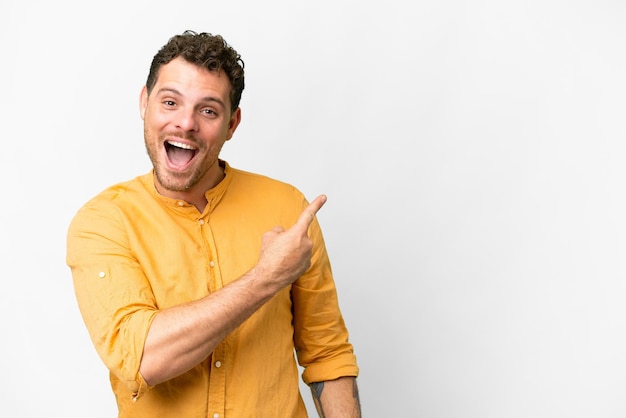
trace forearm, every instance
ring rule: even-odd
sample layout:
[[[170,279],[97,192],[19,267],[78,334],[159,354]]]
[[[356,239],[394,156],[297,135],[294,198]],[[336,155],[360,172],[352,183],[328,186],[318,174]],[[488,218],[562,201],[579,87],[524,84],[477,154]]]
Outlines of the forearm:
[[[151,325],[145,343],[140,368],[141,375],[151,386],[168,380],[186,372],[207,358],[227,335],[248,318],[275,294],[282,286],[261,279],[262,273],[255,269],[216,292],[200,300],[160,311],[155,317]]]
[[[320,418],[361,418],[361,410],[357,383],[355,377],[342,377],[334,380],[313,383],[310,385],[315,405]]]
[[[316,213],[326,201],[325,195],[319,195],[302,213],[294,225],[287,230],[277,227],[263,234],[259,261],[248,273],[216,292],[198,301],[170,308],[157,313],[151,324],[144,346],[140,368],[140,372],[148,384],[153,385],[166,381],[188,371],[208,357],[222,340],[280,290],[292,283],[309,268],[311,263],[312,243],[307,234],[308,229]]]

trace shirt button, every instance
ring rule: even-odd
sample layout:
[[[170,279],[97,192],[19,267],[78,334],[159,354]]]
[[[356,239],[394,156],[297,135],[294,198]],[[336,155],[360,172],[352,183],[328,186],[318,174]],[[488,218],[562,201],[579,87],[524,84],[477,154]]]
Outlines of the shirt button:
[[[216,361],[215,364],[216,367],[219,368],[221,367],[221,363],[220,361]]]
[[[204,224],[204,220],[203,219],[199,219],[199,221],[198,221],[200,225],[203,225]]]
[[[219,418],[219,414],[218,413],[214,413],[213,417],[215,418]]]
[[[100,271],[98,275],[100,278],[104,278],[106,275],[106,273],[101,271],[101,273]]]
[[[210,261],[209,263],[210,267],[214,267],[215,265],[214,261]]]
[[[178,201],[177,203],[179,207],[180,207],[184,206],[185,202],[181,201]]]

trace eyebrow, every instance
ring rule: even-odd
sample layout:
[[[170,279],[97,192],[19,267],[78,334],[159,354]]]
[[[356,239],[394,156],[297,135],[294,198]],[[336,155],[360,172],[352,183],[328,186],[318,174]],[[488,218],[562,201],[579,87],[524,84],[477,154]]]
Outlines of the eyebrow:
[[[162,87],[155,93],[160,94],[170,92],[176,94],[174,95],[183,96],[181,92],[174,88],[168,87]],[[203,103],[204,102],[215,102],[222,106],[224,108],[226,108],[225,103],[219,98],[212,96],[207,96],[202,98]]]

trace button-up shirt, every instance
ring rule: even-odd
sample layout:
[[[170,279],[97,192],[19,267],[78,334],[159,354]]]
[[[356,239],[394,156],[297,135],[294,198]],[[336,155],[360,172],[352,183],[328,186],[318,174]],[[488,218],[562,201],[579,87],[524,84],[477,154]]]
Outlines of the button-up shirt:
[[[67,263],[71,268],[78,305],[97,352],[107,367],[121,417],[306,417],[306,412],[299,390],[297,360],[304,370],[302,377],[306,383],[336,379],[342,376],[358,376],[358,366],[338,304],[335,285],[318,220],[312,222],[308,233],[314,244],[311,268],[295,282],[278,293],[220,343],[209,357],[189,371],[164,383],[149,387],[138,370],[149,325],[159,310],[200,299],[239,278],[254,266],[259,257],[262,234],[276,226],[291,227],[308,203],[302,193],[291,185],[263,176],[234,169],[222,161],[226,176],[217,186],[206,193],[208,203],[202,213],[185,201],[164,197],[156,192],[153,172],[108,188],[86,203],[76,214],[68,230]]]

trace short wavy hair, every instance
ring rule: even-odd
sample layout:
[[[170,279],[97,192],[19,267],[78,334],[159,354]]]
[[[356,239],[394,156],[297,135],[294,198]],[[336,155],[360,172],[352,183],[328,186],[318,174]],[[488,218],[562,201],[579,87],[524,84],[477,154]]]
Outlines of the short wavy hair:
[[[191,63],[213,72],[223,71],[228,77],[232,86],[230,96],[232,113],[238,108],[244,87],[244,63],[239,54],[221,36],[203,32],[198,33],[188,30],[181,34],[171,37],[167,43],[157,52],[152,61],[146,83],[147,92],[150,94],[157,80],[160,68],[179,56]]]

